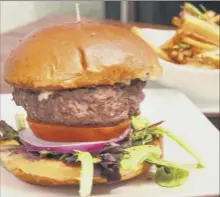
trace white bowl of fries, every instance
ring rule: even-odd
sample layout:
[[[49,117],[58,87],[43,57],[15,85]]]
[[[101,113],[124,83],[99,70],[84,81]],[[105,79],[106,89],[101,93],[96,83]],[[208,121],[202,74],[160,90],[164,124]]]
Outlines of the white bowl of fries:
[[[163,67],[163,76],[157,81],[161,84],[165,86],[178,89],[185,93],[186,95],[194,101],[207,102],[219,102],[219,76],[220,74],[218,69],[198,68],[189,65],[187,66],[177,65],[162,59],[158,59]]]
[[[189,3],[185,3],[179,17],[174,17],[172,23],[178,27],[177,30],[167,30],[141,29],[134,26],[131,31],[140,37],[158,54],[159,60],[163,68],[163,75],[158,82],[165,86],[179,89],[187,95],[194,101],[207,102],[219,102],[219,88],[220,62],[219,43],[220,45],[219,34],[220,30],[219,26],[220,16],[212,11],[208,11],[203,8],[201,11]]]

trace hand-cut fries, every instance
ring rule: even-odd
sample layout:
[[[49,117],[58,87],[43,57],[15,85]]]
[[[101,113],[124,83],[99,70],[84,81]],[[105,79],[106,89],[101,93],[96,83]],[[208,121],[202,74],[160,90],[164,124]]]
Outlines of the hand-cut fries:
[[[212,51],[208,51],[201,53],[196,56],[195,57],[195,58],[199,63],[204,64],[210,65],[210,67],[216,66],[215,67],[219,69],[220,69],[220,64],[219,59],[220,53],[220,49],[219,48]]]
[[[196,47],[206,50],[212,50],[216,49],[216,46],[211,44],[199,41],[186,36],[187,37],[183,37],[182,40],[183,42],[195,47]]]
[[[217,15],[215,16],[209,20],[211,23],[219,23],[220,21],[220,15]]]
[[[183,17],[183,22],[179,27],[185,32],[192,32],[207,39],[207,40],[215,45],[219,46],[219,35],[220,29],[218,25],[209,23],[188,14],[184,14]]]
[[[168,49],[174,47],[176,45],[178,44],[176,43],[181,43],[181,38],[184,37],[183,33],[180,29],[180,31],[177,31],[175,35],[169,40],[165,42],[165,43],[160,46],[160,48],[164,50],[164,49]]]
[[[214,11],[208,10],[203,6],[201,6],[201,11],[189,3],[185,3],[179,17],[173,17],[172,23],[178,27],[175,35],[169,40],[165,43],[159,47],[154,46],[142,33],[141,28],[133,27],[131,31],[140,37],[162,58],[168,61],[171,61],[180,64],[189,64],[194,65],[197,67],[215,68],[220,69],[220,56],[219,52],[220,38],[220,29],[219,25],[220,19],[220,15],[215,13]]]
[[[172,24],[178,27],[180,26],[181,22],[181,20],[177,17],[173,17],[172,22]]]

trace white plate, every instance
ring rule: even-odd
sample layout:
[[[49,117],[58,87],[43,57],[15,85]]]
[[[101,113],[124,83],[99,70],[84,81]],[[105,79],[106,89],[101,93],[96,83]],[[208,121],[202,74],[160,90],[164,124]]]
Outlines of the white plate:
[[[199,108],[201,112],[207,115],[207,117],[212,117],[213,115],[216,116],[220,113],[220,105],[219,101],[217,102],[209,101],[208,103],[207,101],[205,102],[201,99],[202,100],[197,99],[199,100],[193,100],[192,102]],[[149,81],[146,87],[148,89],[165,89],[166,87],[162,85],[155,81]]]
[[[159,89],[155,90],[151,89],[146,91],[146,98],[141,106],[142,113],[147,117],[153,121],[166,120],[163,127],[165,127],[181,137],[191,145],[204,160],[207,166],[205,169],[195,169],[196,161],[178,146],[170,140],[165,137],[165,158],[175,162],[178,162],[191,170],[191,174],[187,183],[182,186],[174,188],[163,188],[154,183],[154,181],[146,180],[146,176],[141,176],[135,179],[122,183],[110,185],[100,185],[94,186],[93,192],[93,196],[97,196],[102,197],[107,196],[111,197],[122,196],[128,197],[133,196],[144,197],[148,196],[161,197],[196,196],[219,195],[219,132],[184,95],[178,91],[165,89]],[[1,169],[1,197],[37,197],[42,196],[49,197],[78,196],[78,187],[71,186],[65,187],[44,187],[31,185],[21,181],[2,168]],[[1,118],[14,125],[14,114],[17,112],[22,112],[23,110],[15,105],[11,100],[11,95],[1,95]]]

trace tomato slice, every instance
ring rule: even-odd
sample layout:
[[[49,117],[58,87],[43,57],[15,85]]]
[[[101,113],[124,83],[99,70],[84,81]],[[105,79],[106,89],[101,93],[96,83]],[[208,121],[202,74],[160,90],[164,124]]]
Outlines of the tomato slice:
[[[70,126],[54,124],[43,123],[43,122],[33,120],[29,118],[27,118],[28,123],[34,134],[39,138],[43,140],[57,142],[83,142],[102,141],[106,141],[111,139],[116,138],[123,134],[125,130],[129,127],[130,127],[130,120],[127,120],[117,125],[113,126],[105,126],[107,127],[99,126]]]

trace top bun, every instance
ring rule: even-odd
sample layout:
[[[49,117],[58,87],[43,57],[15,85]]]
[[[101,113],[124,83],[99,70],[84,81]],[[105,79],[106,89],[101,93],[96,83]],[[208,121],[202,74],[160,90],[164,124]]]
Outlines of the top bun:
[[[85,23],[81,22],[77,23],[73,22],[54,25],[31,33],[12,51],[5,64],[4,75],[6,81],[14,86],[31,89],[38,89],[51,90],[83,87],[95,85],[112,85],[118,82],[122,83],[128,80],[139,78],[145,78],[148,74],[150,79],[154,79],[161,75],[162,70],[158,62],[156,55],[150,47],[140,38],[128,30],[121,28],[108,25],[92,23]]]

